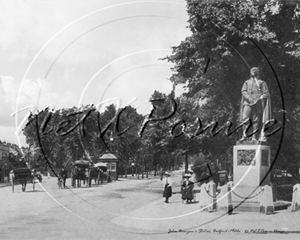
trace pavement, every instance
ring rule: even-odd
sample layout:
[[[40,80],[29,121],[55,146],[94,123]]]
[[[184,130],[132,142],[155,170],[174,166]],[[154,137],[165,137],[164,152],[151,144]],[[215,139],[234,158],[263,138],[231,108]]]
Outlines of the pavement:
[[[293,212],[289,209],[278,211],[270,215],[266,215],[258,213],[235,212],[231,215],[221,211],[212,212],[200,211],[199,201],[189,204],[182,203],[181,196],[177,191],[180,184],[182,171],[172,171],[173,186],[173,196],[169,199],[170,203],[165,203],[162,196],[163,186],[159,176],[150,175],[148,179],[136,179],[136,177],[121,178],[115,182],[89,188],[75,188],[71,192],[66,189],[57,189],[55,178],[49,179],[45,178],[43,185],[54,199],[47,197],[47,193],[37,185],[37,192],[33,194],[30,184],[28,188],[28,194],[22,194],[19,188],[12,195],[9,186],[0,190],[8,199],[0,199],[0,213],[7,219],[1,222],[4,228],[0,231],[8,237],[0,239],[21,239],[30,239],[32,232],[39,239],[82,239],[157,239],[271,239],[299,239],[300,227],[299,223],[300,217],[300,212]],[[9,234],[8,228],[17,232],[15,238]],[[94,217],[97,228],[86,219],[93,219]],[[102,235],[97,238],[96,232],[102,231]],[[9,202],[19,204],[13,206]],[[27,207],[21,206],[20,201]],[[43,206],[42,209],[36,206]],[[71,184],[67,180],[67,185]],[[64,226],[60,230],[59,226]],[[97,214],[100,210],[101,215]],[[22,226],[26,226],[24,230]]]
[[[265,214],[250,212],[237,212],[233,211],[233,215],[229,215],[224,211],[209,212],[200,210],[199,202],[194,202],[190,204],[182,203],[181,194],[176,193],[169,199],[170,203],[165,203],[163,198],[159,199],[148,204],[129,213],[125,216],[120,216],[112,219],[112,223],[129,229],[142,230],[146,233],[163,233],[167,231],[170,235],[196,235],[201,234],[206,237],[218,235],[222,234],[224,240],[226,236],[233,240],[234,235],[238,239],[249,235],[259,235],[258,239],[268,239],[272,233],[272,239],[282,239],[284,234],[284,239],[299,239],[300,235],[300,227],[299,223],[300,217],[300,211],[292,213],[291,208],[284,210],[276,211],[272,214],[267,215]],[[177,190],[177,186],[179,186],[181,178],[181,171],[173,173],[173,192]]]

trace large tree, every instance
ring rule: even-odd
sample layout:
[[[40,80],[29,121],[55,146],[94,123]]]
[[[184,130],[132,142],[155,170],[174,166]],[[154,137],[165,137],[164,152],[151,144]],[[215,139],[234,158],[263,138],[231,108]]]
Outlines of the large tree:
[[[189,25],[192,35],[188,37],[173,49],[172,55],[165,58],[175,64],[171,81],[175,84],[185,84],[187,91],[184,96],[201,101],[201,109],[197,114],[202,116],[203,125],[216,121],[223,126],[229,119],[235,127],[238,123],[242,83],[249,78],[250,67],[257,66],[261,69],[261,78],[268,83],[271,95],[273,118],[278,121],[277,126],[283,127],[280,131],[267,139],[272,148],[273,159],[278,149],[281,145],[279,166],[285,166],[288,161],[293,165],[298,164],[296,159],[299,155],[299,135],[300,127],[295,112],[299,114],[300,90],[298,78],[300,74],[299,63],[299,7],[296,1],[281,1],[273,0],[257,1],[251,0],[229,1],[187,0],[187,10],[189,17]],[[236,133],[229,137],[224,134],[219,134],[215,137],[202,138],[201,147],[213,155],[221,147],[224,155],[239,137]],[[281,138],[284,130],[285,135],[284,142]]]

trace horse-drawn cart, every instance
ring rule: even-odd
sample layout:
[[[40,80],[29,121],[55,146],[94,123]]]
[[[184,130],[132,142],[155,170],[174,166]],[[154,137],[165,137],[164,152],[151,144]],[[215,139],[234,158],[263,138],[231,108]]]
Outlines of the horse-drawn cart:
[[[18,184],[21,184],[22,186],[22,191],[25,192],[26,190],[26,186],[28,182],[33,183],[33,191],[35,191],[35,182],[34,175],[33,177],[31,170],[25,167],[23,168],[17,168],[11,171],[10,176],[10,178],[12,186],[12,192],[14,192],[14,186]]]
[[[99,163],[93,164],[92,162],[85,160],[79,160],[75,161],[71,171],[71,179],[72,187],[81,187],[81,181],[85,182],[83,184],[87,183],[87,187],[91,187],[92,181],[94,178],[95,183],[101,183],[102,185],[104,178],[105,174],[103,173],[107,171],[107,165],[104,163]]]
[[[89,162],[91,161],[83,160],[76,160],[71,171],[71,179],[72,187],[80,187],[81,185],[81,181],[85,182],[83,183],[87,182],[87,184],[90,188],[91,184],[91,181],[90,174],[92,167],[91,168],[92,164]]]

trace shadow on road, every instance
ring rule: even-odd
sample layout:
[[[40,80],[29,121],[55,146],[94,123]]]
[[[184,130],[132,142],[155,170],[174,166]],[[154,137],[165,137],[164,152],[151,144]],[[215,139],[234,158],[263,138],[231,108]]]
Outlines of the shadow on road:
[[[29,191],[25,191],[25,193],[33,193],[44,192],[46,192],[42,190],[38,190],[32,191],[34,190],[27,190]]]

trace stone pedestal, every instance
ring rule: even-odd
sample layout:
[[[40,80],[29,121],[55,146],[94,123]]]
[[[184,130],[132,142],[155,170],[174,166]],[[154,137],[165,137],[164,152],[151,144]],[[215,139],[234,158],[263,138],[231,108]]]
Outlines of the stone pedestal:
[[[233,174],[234,186],[232,190],[232,202],[234,207],[236,211],[250,211],[259,212],[260,194],[262,190],[262,186],[266,185],[270,185],[270,175],[266,176],[267,173],[270,167],[270,163],[271,151],[269,146],[253,144],[254,145],[248,145],[238,145],[234,146],[233,159]]]

